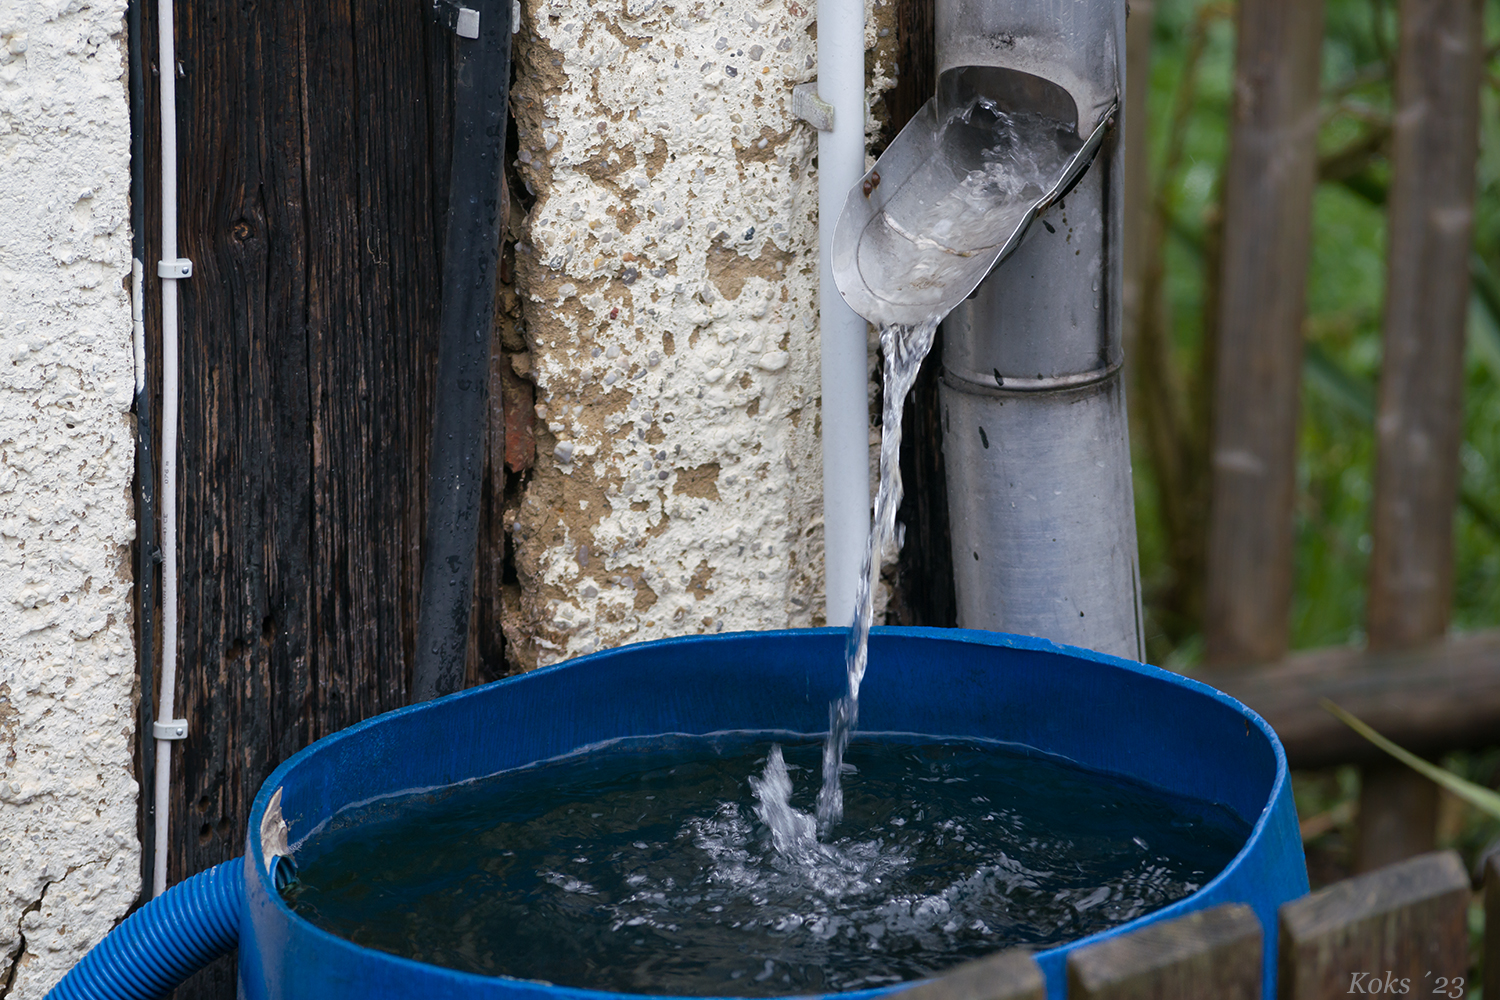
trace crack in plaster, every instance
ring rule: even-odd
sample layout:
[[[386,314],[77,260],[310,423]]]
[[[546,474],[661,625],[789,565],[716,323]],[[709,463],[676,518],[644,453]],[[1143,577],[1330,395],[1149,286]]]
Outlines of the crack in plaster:
[[[27,940],[23,928],[26,916],[41,910],[48,893],[54,885],[64,881],[77,871],[106,863],[103,859],[84,863],[68,868],[60,878],[47,880],[43,885],[37,898],[22,910],[16,922],[16,936],[18,943],[17,948],[6,956],[7,966],[4,976],[0,978],[0,1000],[5,1000],[13,989],[22,963],[27,954]]]

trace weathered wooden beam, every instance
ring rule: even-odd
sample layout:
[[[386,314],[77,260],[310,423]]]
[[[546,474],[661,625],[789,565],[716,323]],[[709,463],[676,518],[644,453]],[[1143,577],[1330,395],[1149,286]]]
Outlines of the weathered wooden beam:
[[[175,6],[180,123],[181,252],[194,261],[196,278],[182,287],[182,402],[179,462],[181,622],[177,704],[190,729],[173,765],[169,878],[172,883],[243,852],[250,804],[265,777],[283,760],[317,738],[407,702],[407,668],[413,651],[441,270],[432,236],[444,219],[451,129],[450,38],[419,3],[222,4],[211,0],[180,0]],[[228,1000],[237,994],[233,959],[226,957],[177,988],[176,1000]],[[161,351],[155,295],[148,295],[148,357]],[[156,236],[160,205],[149,200],[147,261],[161,256]],[[155,4],[141,4],[146,40],[158,32]],[[148,135],[146,172],[159,171],[156,143]]]
[[[1500,997],[1500,854],[1491,854],[1485,864],[1483,878],[1485,931],[1482,949],[1482,959],[1484,995]]]
[[[1044,1000],[1046,993],[1044,977],[1027,948],[1013,948],[962,965],[938,978],[900,992],[901,1000]]]
[[[1449,623],[1453,581],[1453,512],[1458,498],[1464,348],[1469,300],[1469,269],[1478,145],[1480,67],[1483,38],[1480,0],[1401,0],[1393,133],[1382,370],[1376,424],[1375,488],[1367,631],[1372,649],[1402,648],[1442,637]],[[1357,867],[1366,871],[1433,846],[1437,796],[1431,783],[1396,765],[1384,764],[1367,774],[1362,787]]]
[[[1302,325],[1310,243],[1312,195],[1316,183],[1320,56],[1323,33],[1323,3],[1306,0],[1243,0],[1239,5],[1234,109],[1226,174],[1213,418],[1212,475],[1204,627],[1208,663],[1242,664],[1280,657],[1287,648],[1293,576],[1293,508],[1302,362]]]
[[[1258,1000],[1262,992],[1262,928],[1252,909],[1242,904],[1226,904],[1157,924],[1077,950],[1068,958],[1069,1000],[1196,1000],[1210,996],[1218,1000]]]
[[[1466,917],[1470,896],[1469,879],[1455,851],[1428,854],[1339,883],[1284,905],[1280,910],[1279,997],[1283,1000],[1314,1000],[1368,993],[1423,995],[1449,995],[1439,985],[1449,986],[1467,975],[1468,953]]]
[[[1382,753],[1319,707],[1319,698],[1328,697],[1407,749],[1426,754],[1493,744],[1500,729],[1500,630],[1486,630],[1406,650],[1375,652],[1342,646],[1295,654],[1279,662],[1247,670],[1199,672],[1192,676],[1239,699],[1266,719],[1278,733],[1293,767],[1317,767],[1331,764],[1385,760]]]

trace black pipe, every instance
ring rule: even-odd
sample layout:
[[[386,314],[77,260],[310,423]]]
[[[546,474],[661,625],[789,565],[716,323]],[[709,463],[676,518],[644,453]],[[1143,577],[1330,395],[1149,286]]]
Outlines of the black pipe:
[[[443,265],[443,294],[418,632],[411,691],[414,703],[456,691],[463,687],[474,579],[485,444],[494,295],[501,234],[501,192],[510,66],[512,0],[439,0],[434,5],[440,16],[462,33],[478,11],[478,38],[457,38],[454,74],[455,105],[449,203]]]
[[[156,538],[157,524],[156,488],[151,401],[144,349],[135,356],[136,389],[134,403],[136,422],[135,502],[136,508],[136,622],[139,682],[137,729],[140,777],[142,900],[149,899],[153,882],[154,845],[154,741],[151,736],[154,707],[155,627],[156,574],[161,557]],[[141,7],[146,0],[131,0],[126,14],[131,136],[131,213],[133,272],[132,291],[133,331],[144,315],[144,288],[147,275],[145,177],[146,98],[144,72],[144,38]]]

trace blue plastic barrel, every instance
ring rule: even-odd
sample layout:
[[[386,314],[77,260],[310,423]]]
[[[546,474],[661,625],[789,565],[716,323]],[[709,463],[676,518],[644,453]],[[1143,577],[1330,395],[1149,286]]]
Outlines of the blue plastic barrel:
[[[826,731],[829,701],[844,693],[843,630],[825,629],[677,638],[610,650],[384,715],[318,741],[277,768],[258,793],[250,819],[239,952],[242,995],[250,1000],[374,1000],[378,998],[485,998],[489,1000],[610,1000],[615,994],[458,972],[363,948],[319,928],[290,910],[277,894],[260,831],[276,792],[292,846],[342,807],[408,789],[429,788],[499,772],[617,737],[738,730]],[[1252,906],[1264,925],[1265,997],[1274,997],[1277,907],[1309,889],[1284,752],[1265,721],[1227,696],[1170,672],[1041,640],[975,631],[885,628],[871,636],[869,670],[861,691],[861,729],[1013,741],[1177,793],[1227,806],[1253,826],[1249,841],[1222,873],[1190,897],[1104,933],[1037,954],[1052,1000],[1065,998],[1066,954],[1075,947],[1163,919],[1228,901]],[[893,992],[897,987],[837,995],[851,1000]]]

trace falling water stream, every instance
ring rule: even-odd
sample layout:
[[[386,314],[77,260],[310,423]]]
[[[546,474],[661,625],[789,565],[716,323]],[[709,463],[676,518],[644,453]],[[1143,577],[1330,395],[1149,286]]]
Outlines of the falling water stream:
[[[825,835],[843,817],[843,798],[840,775],[845,750],[858,720],[858,698],[868,659],[868,639],[873,617],[874,592],[879,573],[880,555],[894,538],[896,514],[902,494],[899,459],[904,401],[933,342],[938,319],[914,326],[887,324],[879,329],[884,363],[880,477],[869,543],[856,590],[856,612],[845,647],[847,692],[830,706],[830,728],[823,754],[822,782],[817,801],[817,825]]]

